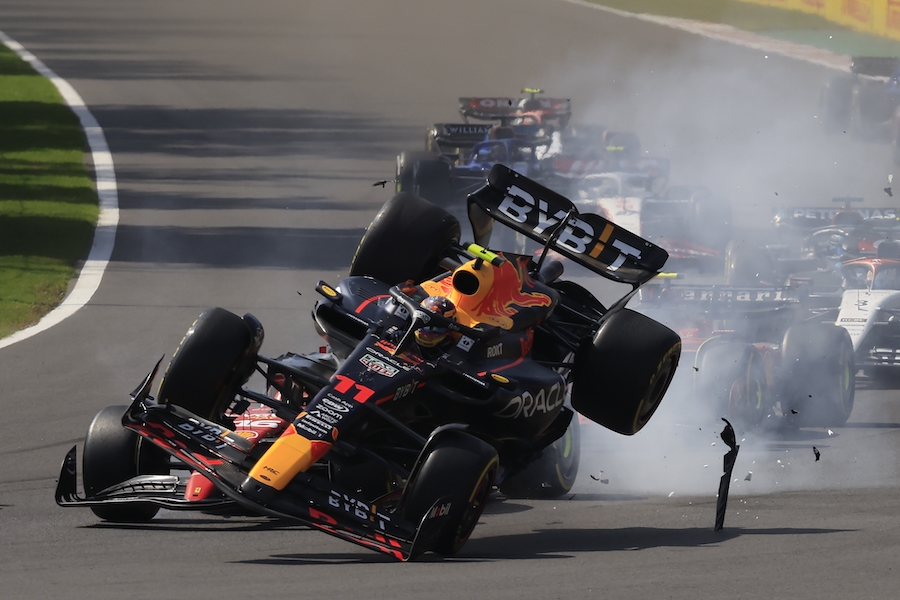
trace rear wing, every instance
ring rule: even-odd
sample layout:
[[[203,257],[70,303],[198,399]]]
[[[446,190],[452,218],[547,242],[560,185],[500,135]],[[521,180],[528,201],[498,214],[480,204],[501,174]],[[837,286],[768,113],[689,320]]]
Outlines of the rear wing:
[[[470,147],[474,144],[485,139],[494,126],[494,124],[482,123],[437,123],[432,126],[429,137],[431,137],[440,145],[456,147]]]
[[[482,120],[496,120],[506,117],[511,117],[530,110],[542,111],[546,117],[565,116],[571,115],[571,103],[569,98],[554,98],[544,97],[531,99],[506,97],[460,97],[459,102],[459,112],[465,118],[472,118]],[[534,100],[539,101],[541,107],[532,109],[525,109],[524,104],[526,100]]]
[[[591,175],[611,172],[640,173],[665,182],[669,177],[670,164],[667,158],[646,157],[642,158],[627,158],[610,154],[604,157],[590,160],[583,160],[575,156],[563,154],[554,158],[552,163],[554,175],[569,179],[578,179]]]
[[[730,316],[767,312],[796,307],[801,304],[804,295],[802,291],[792,287],[740,287],[721,285],[705,285],[671,284],[666,282],[648,284],[639,292],[638,301],[641,307],[646,308],[650,307],[690,312],[694,314],[702,314],[711,318],[726,318]]]
[[[553,250],[596,273],[611,280],[629,284],[636,288],[655,276],[663,268],[669,254],[663,249],[596,214],[578,212],[573,203],[563,196],[498,163],[491,170],[486,184],[468,196],[469,215],[478,214],[473,205],[477,206],[495,220],[546,246],[548,242]],[[566,227],[551,241],[555,231],[568,214],[569,219]],[[480,230],[473,218],[473,229]]]
[[[847,207],[826,206],[822,207],[808,207],[776,208],[773,220],[776,226],[783,226],[802,229],[814,229],[835,224],[835,216],[839,213],[858,213],[863,220],[871,225],[878,225],[897,221],[900,217],[900,210],[896,207]]]

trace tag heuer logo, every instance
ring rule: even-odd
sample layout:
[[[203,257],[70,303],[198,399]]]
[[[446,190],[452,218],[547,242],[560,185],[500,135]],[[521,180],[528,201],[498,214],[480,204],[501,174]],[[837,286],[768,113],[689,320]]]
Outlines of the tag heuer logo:
[[[369,354],[364,355],[359,361],[369,370],[386,377],[394,377],[400,370]]]

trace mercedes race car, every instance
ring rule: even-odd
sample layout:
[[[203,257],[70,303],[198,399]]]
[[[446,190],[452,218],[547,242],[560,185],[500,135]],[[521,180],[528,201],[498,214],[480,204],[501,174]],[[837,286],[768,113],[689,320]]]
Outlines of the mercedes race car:
[[[744,288],[729,286],[689,285],[673,282],[661,275],[657,281],[641,288],[636,309],[674,328],[682,336],[684,353],[694,361],[690,397],[707,406],[716,417],[724,416],[745,427],[839,426],[846,422],[853,408],[857,367],[851,334],[817,311],[815,302],[797,289],[784,287]]]
[[[728,283],[742,286],[765,285],[783,285],[791,275],[803,272],[807,278],[825,281],[824,286],[834,288],[840,284],[840,265],[846,260],[863,257],[877,257],[882,241],[900,238],[900,214],[896,207],[862,207],[853,205],[862,202],[862,198],[839,197],[832,200],[842,206],[782,208],[776,209],[772,242],[764,245],[736,242],[730,243],[726,251],[725,275]]]
[[[130,405],[101,410],[89,427],[83,450],[84,495],[78,494],[76,447],[64,459],[56,494],[59,505],[89,507],[102,519],[115,522],[149,522],[160,508],[254,514],[289,519],[404,561],[430,551],[450,556],[465,544],[494,488],[511,496],[556,497],[569,491],[578,468],[577,422],[574,411],[620,434],[635,435],[655,413],[677,368],[681,344],[676,332],[624,306],[666,264],[667,252],[597,215],[579,212],[568,199],[505,167],[494,166],[485,185],[468,197],[474,244],[460,246],[460,222],[442,209],[409,193],[398,194],[383,207],[365,233],[346,278],[333,287],[321,281],[313,319],[331,350],[269,358],[260,353],[265,332],[257,319],[216,308],[205,311],[190,328],[166,368],[155,395],[151,395],[159,363],[131,395]],[[582,286],[564,279],[562,263],[489,249],[493,222],[502,222],[594,274],[629,288],[622,300],[606,307]],[[253,373],[266,381],[261,391],[248,388]]]

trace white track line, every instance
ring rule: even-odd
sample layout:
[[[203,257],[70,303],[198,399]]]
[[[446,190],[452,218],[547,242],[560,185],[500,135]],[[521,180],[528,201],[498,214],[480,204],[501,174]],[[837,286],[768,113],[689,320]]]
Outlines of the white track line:
[[[57,75],[32,54],[0,30],[0,41],[31,65],[35,70],[54,84],[67,104],[78,117],[87,139],[93,160],[99,203],[99,217],[90,252],[72,290],[59,306],[46,315],[36,324],[0,340],[0,349],[31,337],[50,328],[72,315],[88,302],[99,286],[113,249],[119,215],[117,189],[113,160],[102,129],[79,95],[69,83]]]
[[[814,47],[798,43],[778,40],[738,29],[728,25],[653,15],[632,13],[582,0],[562,0],[562,1],[628,18],[632,18],[683,31],[715,40],[733,44],[772,54],[776,54],[833,69],[849,72],[850,57]]]

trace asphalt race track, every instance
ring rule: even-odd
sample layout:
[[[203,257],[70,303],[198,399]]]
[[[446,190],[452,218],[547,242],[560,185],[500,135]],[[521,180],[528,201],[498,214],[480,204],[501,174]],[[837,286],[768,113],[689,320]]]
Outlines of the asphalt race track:
[[[363,228],[391,193],[371,183],[392,176],[397,152],[421,147],[425,125],[453,120],[460,95],[510,95],[529,85],[572,97],[574,120],[637,129],[650,153],[671,157],[673,183],[705,183],[732,200],[743,225],[762,226],[777,204],[823,205],[839,194],[866,195],[871,205],[897,205],[882,192],[892,168],[888,147],[823,136],[815,120],[819,89],[830,73],[825,69],[553,0],[325,2],[275,0],[237,1],[0,0],[0,28],[75,86],[105,130],[118,174],[121,220],[110,268],[90,304],[57,327],[0,351],[2,434],[0,438],[0,598],[141,598],[206,597],[533,598],[890,598],[900,582],[900,468],[900,411],[896,390],[861,387],[849,425],[832,431],[802,430],[778,437],[744,433],[724,531],[712,532],[723,448],[714,416],[701,422],[686,418],[675,395],[647,430],[625,440],[591,428],[576,495],[556,502],[495,502],[459,556],[403,564],[301,527],[252,518],[223,519],[165,512],[147,527],[102,525],[88,510],[62,510],[53,503],[54,482],[65,451],[80,441],[93,414],[106,405],[121,404],[163,353],[170,353],[197,313],[212,305],[257,315],[267,328],[267,354],[313,350],[320,344],[308,317],[319,278],[334,282],[345,272]]]

